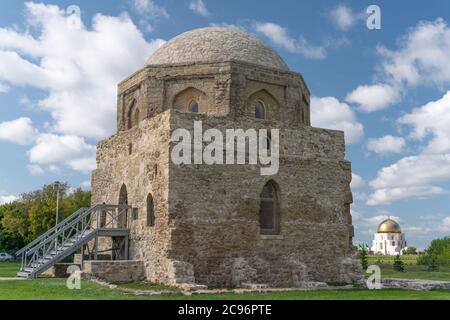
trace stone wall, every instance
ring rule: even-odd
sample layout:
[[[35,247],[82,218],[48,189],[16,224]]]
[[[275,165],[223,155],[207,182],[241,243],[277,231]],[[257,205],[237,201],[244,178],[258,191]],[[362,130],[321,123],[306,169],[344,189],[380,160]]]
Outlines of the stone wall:
[[[310,125],[309,96],[309,91],[300,73],[272,69],[248,63],[231,61],[219,63],[205,63],[178,65],[170,65],[148,66],[121,82],[118,89],[118,131],[125,131],[127,127],[130,106],[135,102],[140,111],[141,120],[175,107],[180,110],[180,106],[173,106],[176,97],[184,91],[193,88],[205,94],[207,107],[201,107],[201,111],[207,110],[208,114],[214,116],[229,116],[236,120],[242,120],[255,117],[249,105],[249,98],[263,89],[274,98],[280,109],[271,116],[289,126]]]
[[[128,195],[128,204],[139,210],[139,219],[131,221],[130,258],[144,262],[146,280],[168,284],[198,283],[214,287],[240,286],[245,283],[266,284],[275,287],[295,287],[306,281],[337,282],[351,282],[360,280],[359,264],[351,257],[353,230],[350,213],[351,195],[351,165],[345,158],[344,132],[314,128],[310,127],[309,92],[300,74],[270,69],[248,63],[232,62],[155,66],[144,68],[120,84],[118,98],[118,134],[98,144],[97,167],[92,176],[92,204],[118,203],[120,189],[125,184]],[[280,129],[280,169],[276,175],[269,177],[261,176],[259,165],[174,165],[169,158],[174,144],[170,140],[173,131],[181,127],[192,132],[195,119],[203,121],[204,129],[215,128],[223,132],[227,129]],[[281,234],[274,236],[260,236],[258,216],[261,190],[270,179],[278,186],[280,202]],[[191,88],[204,92],[209,104],[207,114],[194,114],[176,111],[171,104],[179,93]],[[138,126],[125,131],[126,107],[133,99],[137,99],[142,119]],[[256,96],[263,99],[266,94],[271,108],[267,121],[255,119],[251,101]],[[154,200],[156,221],[154,226],[147,226],[147,194],[152,194]],[[100,246],[108,248],[108,239],[103,239]]]
[[[127,260],[129,261],[85,261],[83,267],[83,276],[87,278],[92,278],[102,280],[111,283],[123,283],[136,282],[141,281],[145,279],[145,274],[144,265],[143,261]]]

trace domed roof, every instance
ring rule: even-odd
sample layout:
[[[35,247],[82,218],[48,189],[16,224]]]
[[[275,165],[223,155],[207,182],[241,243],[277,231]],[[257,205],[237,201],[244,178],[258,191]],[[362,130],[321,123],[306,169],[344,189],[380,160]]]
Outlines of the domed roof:
[[[253,63],[263,66],[287,71],[289,69],[287,65],[279,55],[272,49],[256,37],[244,32],[228,28],[210,27],[208,28],[196,29],[182,34],[170,40],[155,52],[148,61],[147,65],[175,64],[182,63],[220,62],[233,60]]]
[[[401,233],[401,230],[399,224],[395,221],[391,219],[387,219],[382,222],[381,222],[379,226],[378,225],[377,233]]]

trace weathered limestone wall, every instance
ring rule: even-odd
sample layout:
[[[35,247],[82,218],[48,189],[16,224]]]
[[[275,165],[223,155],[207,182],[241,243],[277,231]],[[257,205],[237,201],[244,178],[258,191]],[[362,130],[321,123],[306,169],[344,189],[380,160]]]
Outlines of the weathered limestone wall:
[[[254,94],[264,90],[277,101],[278,110],[269,110],[269,114],[274,118],[289,126],[310,125],[309,96],[309,91],[301,75],[294,72],[271,69],[248,63],[231,61],[220,63],[209,63],[177,65],[163,65],[147,67],[139,71],[119,84],[118,93],[118,131],[126,130],[129,114],[129,109],[134,102],[140,111],[140,118],[144,119],[178,106],[173,105],[176,97],[185,91],[195,88],[205,94],[205,98],[201,99],[205,106],[199,111],[215,116],[230,116],[235,119],[254,118],[254,111],[249,104],[249,98]]]
[[[122,131],[99,144],[97,149],[97,167],[92,176],[92,205],[104,203],[111,204],[117,204],[119,200],[119,195],[122,185],[126,185],[128,196],[128,205],[139,209],[138,221],[131,217],[130,244],[129,253],[130,259],[145,261],[146,276],[149,280],[163,282],[168,275],[169,262],[166,261],[167,251],[170,244],[170,222],[167,213],[168,195],[169,146],[170,136],[169,111],[144,120],[137,127],[127,131]],[[154,197],[156,226],[147,226],[147,208],[146,200],[149,193]],[[100,250],[105,250],[111,247],[110,238],[100,238]]]
[[[244,282],[266,283],[272,286],[293,286],[302,281],[348,282],[348,270],[356,268],[351,260],[346,260],[351,250],[350,246],[353,229],[348,219],[349,214],[347,203],[351,197],[349,185],[351,180],[350,164],[344,160],[344,141],[342,132],[304,127],[296,130],[282,129],[280,135],[280,169],[277,175],[269,177],[260,176],[259,166],[247,165],[170,165],[169,211],[175,225],[169,258],[192,264],[196,283],[219,287],[234,286]],[[260,236],[258,217],[261,191],[267,180],[274,180],[279,187],[281,212],[281,236]],[[172,117],[172,128],[185,128],[193,132],[193,119],[204,121],[205,129],[211,127],[225,132],[225,128],[275,128],[269,123],[256,120],[239,124],[233,121],[183,113],[174,113]]]
[[[290,71],[272,69],[241,62],[230,62],[148,66],[121,83],[118,92],[118,134],[98,144],[97,167],[92,176],[93,205],[102,203],[117,204],[121,187],[125,184],[128,194],[128,204],[139,210],[139,218],[131,221],[130,258],[144,261],[146,279],[167,284],[197,283],[215,287],[239,286],[250,283],[295,287],[306,281],[339,282],[351,282],[359,278],[360,265],[351,258],[353,230],[350,212],[352,197],[350,189],[351,165],[345,158],[344,136],[342,132],[310,127],[309,91],[301,75]],[[223,132],[227,129],[280,129],[280,168],[278,174],[271,177],[261,176],[258,165],[174,165],[169,158],[174,144],[169,140],[174,129],[183,128],[193,131],[194,120],[202,120],[204,129],[215,128]],[[260,236],[258,216],[261,190],[269,180],[273,180],[279,189],[281,217],[281,234],[274,236]],[[156,226],[147,226],[146,200],[149,193],[154,195]],[[256,120],[253,102],[260,99],[266,102],[268,120]],[[194,95],[199,95],[200,114],[181,113],[173,109],[186,111],[186,105]],[[140,124],[127,131],[131,108],[139,108]],[[105,248],[111,245],[103,239],[100,245]]]
[[[125,283],[141,281],[145,279],[145,269],[143,261],[130,260],[124,261],[96,261],[92,260],[84,263],[82,272],[84,277],[97,279],[105,281],[109,283]]]

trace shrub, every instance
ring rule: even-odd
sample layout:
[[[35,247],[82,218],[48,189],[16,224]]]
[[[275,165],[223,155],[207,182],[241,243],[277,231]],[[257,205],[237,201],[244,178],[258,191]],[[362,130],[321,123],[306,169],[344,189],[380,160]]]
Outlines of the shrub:
[[[401,260],[400,255],[397,255],[394,260],[393,269],[396,271],[400,272],[404,272],[405,270],[404,266],[404,262]]]

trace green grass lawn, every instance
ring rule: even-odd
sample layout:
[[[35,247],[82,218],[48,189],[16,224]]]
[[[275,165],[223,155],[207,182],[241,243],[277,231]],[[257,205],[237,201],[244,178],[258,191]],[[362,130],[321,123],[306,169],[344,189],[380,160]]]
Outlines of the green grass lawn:
[[[121,288],[156,291],[178,291],[174,288],[146,282],[119,285],[118,289],[112,289],[87,281],[82,281],[81,290],[69,290],[66,286],[66,279],[42,279],[33,280],[16,280],[0,281],[0,300],[14,299],[23,300],[122,300],[143,300],[172,299],[195,300],[242,300],[246,299],[255,300],[334,300],[338,299],[351,300],[377,300],[381,299],[394,300],[414,300],[441,299],[450,300],[450,291],[415,291],[395,289],[381,290],[369,290],[363,289],[341,290],[298,291],[262,294],[236,294],[230,293],[217,295],[171,296],[138,296],[122,291]],[[437,280],[450,280],[450,270],[442,270],[438,272],[423,271],[421,266],[407,266],[407,272],[401,273],[393,271],[392,266],[382,266],[382,276],[388,278],[422,279]],[[0,277],[14,277],[20,266],[17,262],[9,262],[0,264]]]
[[[0,262],[0,277],[15,277],[20,268],[20,263],[16,262]]]
[[[216,295],[178,296],[137,296],[121,292],[120,289],[111,289],[86,281],[82,281],[81,290],[70,290],[66,288],[66,279],[39,279],[35,280],[22,280],[0,281],[0,300],[11,300],[15,299],[24,300],[128,300],[154,300],[165,299],[188,300],[302,300],[432,300],[450,300],[450,291],[415,291],[394,289],[384,290],[367,290],[363,289],[339,290],[299,291],[261,294],[236,294],[232,293]]]
[[[387,278],[410,279],[434,280],[443,281],[450,281],[450,268],[446,266],[440,266],[438,271],[433,271],[435,272],[428,271],[426,266],[418,265],[405,265],[405,272],[399,272],[394,270],[392,264],[382,264],[378,266],[380,266],[381,270],[381,274],[382,278]],[[366,276],[370,276],[367,273]]]
[[[367,257],[369,266],[374,264],[379,265],[393,265],[394,261],[396,257],[394,256],[378,256],[368,255]],[[401,258],[405,265],[416,265],[417,263],[418,255],[402,255]]]

